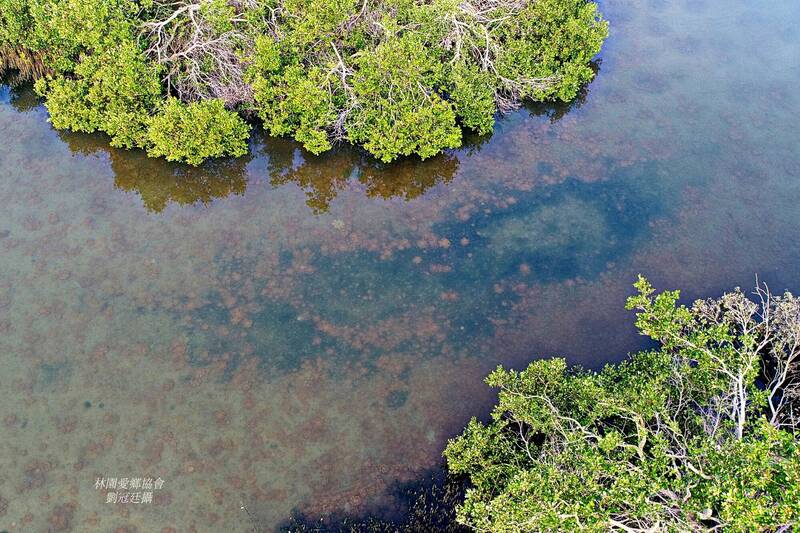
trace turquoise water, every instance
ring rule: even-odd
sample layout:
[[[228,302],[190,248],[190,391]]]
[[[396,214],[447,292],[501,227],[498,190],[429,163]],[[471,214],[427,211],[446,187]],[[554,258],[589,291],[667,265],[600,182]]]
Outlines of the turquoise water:
[[[573,106],[530,106],[500,120],[494,134],[430,161],[381,166],[349,148],[315,159],[291,142],[256,134],[249,157],[189,169],[110,148],[103,137],[55,132],[29,89],[3,87],[0,96],[0,383],[5,393],[0,418],[0,531],[269,531],[295,514],[366,513],[393,506],[392,488],[439,466],[442,447],[473,414],[485,413],[494,398],[481,379],[498,364],[520,367],[537,357],[559,355],[593,368],[643,346],[623,305],[637,273],[646,274],[659,288],[683,288],[686,298],[718,294],[727,287],[753,285],[757,274],[775,290],[800,290],[800,93],[800,5],[793,1],[733,3],[716,0],[628,2],[602,2],[612,33],[597,64],[598,77]],[[152,503],[106,504],[106,489],[94,489],[97,478],[162,478]]]

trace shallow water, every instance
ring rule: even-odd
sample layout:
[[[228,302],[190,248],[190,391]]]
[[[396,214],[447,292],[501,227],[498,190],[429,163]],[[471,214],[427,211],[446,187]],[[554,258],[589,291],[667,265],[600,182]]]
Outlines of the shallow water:
[[[789,0],[732,3],[712,0],[630,2],[610,0],[601,5],[612,26],[596,79],[572,107],[531,106],[501,120],[492,138],[470,139],[468,147],[422,163],[410,161],[384,167],[347,148],[317,159],[301,152],[293,142],[256,135],[250,157],[188,169],[108,147],[103,137],[54,132],[43,109],[26,89],[0,89],[0,385],[5,393],[0,418],[0,531],[270,531],[296,513],[312,517],[393,508],[392,488],[438,466],[445,440],[456,434],[472,414],[485,414],[494,397],[481,378],[498,364],[520,367],[538,356],[559,355],[593,368],[643,346],[623,305],[637,273],[646,274],[659,288],[683,288],[686,298],[716,294],[735,285],[753,286],[757,274],[775,290],[800,290],[800,93],[800,3]],[[162,478],[152,503],[109,504],[96,478]]]

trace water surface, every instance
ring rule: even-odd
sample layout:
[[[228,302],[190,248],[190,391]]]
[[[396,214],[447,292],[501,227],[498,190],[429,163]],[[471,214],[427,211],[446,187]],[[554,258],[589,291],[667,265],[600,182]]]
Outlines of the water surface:
[[[687,297],[714,295],[735,285],[752,286],[756,273],[776,290],[800,288],[800,129],[800,34],[800,4],[790,0],[744,2],[608,0],[602,3],[612,33],[598,62],[598,77],[573,106],[531,106],[502,119],[491,138],[471,138],[465,148],[425,162],[410,160],[385,167],[346,147],[318,159],[302,152],[294,142],[255,135],[249,156],[192,169],[109,148],[104,137],[55,132],[29,89],[0,89],[0,384],[5,394],[0,416],[0,531],[270,531],[293,515],[364,514],[393,506],[392,488],[440,465],[441,449],[473,414],[485,414],[494,397],[481,378],[498,364],[520,367],[537,357],[559,355],[594,368],[643,346],[623,305],[637,273],[645,273],[659,288],[683,288]],[[107,478],[163,478],[151,504],[109,504],[95,480]]]

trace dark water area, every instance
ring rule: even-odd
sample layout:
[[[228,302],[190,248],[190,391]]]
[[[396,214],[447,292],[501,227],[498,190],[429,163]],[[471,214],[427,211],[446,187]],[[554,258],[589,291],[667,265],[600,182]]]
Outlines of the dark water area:
[[[638,272],[662,289],[682,288],[686,300],[765,280],[773,290],[800,290],[800,33],[800,4],[792,0],[741,2],[607,0],[602,6],[612,33],[597,64],[598,77],[572,106],[533,105],[500,119],[491,138],[470,138],[464,148],[433,159],[382,165],[346,146],[322,157],[308,156],[292,142],[255,133],[249,156],[188,168],[109,147],[103,136],[55,132],[38,100],[24,87],[0,89],[0,376],[0,531],[270,531],[293,516],[360,515],[397,506],[396,488],[413,482],[441,465],[441,450],[472,415],[485,415],[495,399],[482,377],[499,364],[520,368],[536,358],[557,355],[594,369],[645,345],[623,305]],[[151,503],[106,503],[108,488],[94,488],[98,478],[163,479]]]

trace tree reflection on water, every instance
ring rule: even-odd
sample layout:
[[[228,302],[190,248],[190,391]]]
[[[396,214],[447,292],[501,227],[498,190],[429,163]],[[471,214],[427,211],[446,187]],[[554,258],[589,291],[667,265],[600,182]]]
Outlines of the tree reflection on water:
[[[257,172],[249,171],[247,165],[259,158],[265,158],[269,182],[274,188],[294,184],[302,190],[307,198],[306,203],[313,213],[320,214],[328,211],[332,202],[342,191],[352,188],[363,188],[367,197],[386,199],[397,198],[409,200],[419,197],[434,186],[451,182],[457,171],[459,163],[456,153],[442,154],[426,161],[410,158],[388,165],[380,163],[357,149],[345,147],[319,157],[304,153],[294,141],[261,136],[254,151],[243,157],[214,160],[197,167],[147,157],[143,151],[118,149],[108,145],[108,140],[104,135],[67,132],[58,132],[74,155],[107,154],[114,174],[114,184],[118,189],[140,195],[144,208],[153,213],[159,213],[172,203],[181,206],[201,204],[206,206],[216,199],[245,194],[249,182],[258,178]]]
[[[303,153],[292,140],[265,138],[262,153],[269,155],[268,169],[270,182],[275,187],[293,183],[302,189],[307,198],[306,203],[314,213],[328,212],[331,203],[339,193],[358,184],[365,189],[367,197],[386,199],[397,198],[409,200],[419,197],[434,186],[451,182],[460,164],[456,153],[445,153],[424,161],[414,158],[406,158],[387,165],[377,161],[357,149],[342,147],[330,153],[316,157]]]
[[[294,140],[268,137],[259,127],[253,136],[250,152],[245,157],[213,160],[197,167],[150,158],[141,150],[127,150],[111,147],[107,136],[99,133],[88,134],[63,131],[57,133],[73,154],[107,156],[114,174],[114,184],[119,190],[137,194],[146,210],[152,213],[160,213],[172,204],[179,206],[207,205],[215,200],[245,194],[249,182],[261,177],[258,172],[250,169],[250,162],[265,161],[267,177],[273,188],[293,184],[301,189],[306,197],[306,204],[314,214],[326,213],[337,196],[345,190],[361,190],[368,198],[414,200],[434,187],[451,183],[459,169],[460,158],[472,156],[481,150],[492,136],[477,136],[466,131],[462,149],[444,153],[424,161],[412,156],[389,164],[383,164],[357,148],[344,145],[318,157],[305,152]],[[45,110],[28,83],[7,86],[9,101],[19,112]],[[525,106],[531,115],[549,117],[553,123],[584,102],[588,89],[584,89],[576,100],[568,104],[543,103]]]

